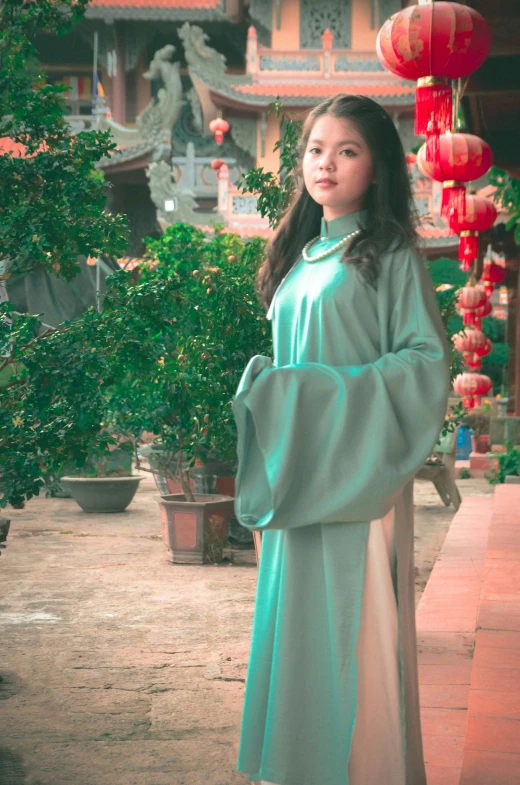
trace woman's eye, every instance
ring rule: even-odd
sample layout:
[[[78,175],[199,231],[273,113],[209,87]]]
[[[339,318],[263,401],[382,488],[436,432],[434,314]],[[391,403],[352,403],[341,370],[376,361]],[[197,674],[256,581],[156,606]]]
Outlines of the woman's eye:
[[[354,151],[350,149],[344,149],[346,150],[342,150],[342,154],[344,154],[351,157],[356,155],[355,151]]]
[[[318,152],[318,153],[320,152],[319,148],[315,147],[314,147],[309,150],[310,153]]]

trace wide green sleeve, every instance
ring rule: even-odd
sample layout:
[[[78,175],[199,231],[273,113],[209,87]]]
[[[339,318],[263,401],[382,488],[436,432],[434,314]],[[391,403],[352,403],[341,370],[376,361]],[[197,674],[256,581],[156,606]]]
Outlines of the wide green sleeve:
[[[438,439],[446,412],[449,389],[449,351],[432,283],[425,266],[414,253],[407,253],[402,263],[383,280],[384,287],[377,296],[387,298],[382,311],[388,313],[388,352],[369,364],[333,366],[311,362],[276,367],[268,357],[254,356],[245,370],[232,405],[238,432],[235,512],[240,523],[253,530],[286,529],[321,523],[367,521],[385,516],[405,486],[430,453]]]

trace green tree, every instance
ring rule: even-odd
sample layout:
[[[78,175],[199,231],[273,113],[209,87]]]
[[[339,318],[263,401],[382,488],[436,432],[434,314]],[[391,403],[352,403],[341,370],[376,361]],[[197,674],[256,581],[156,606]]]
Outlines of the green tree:
[[[160,473],[178,480],[190,500],[188,468],[214,451],[224,461],[236,462],[236,428],[231,405],[243,368],[256,351],[267,355],[273,350],[264,312],[254,295],[254,281],[265,243],[260,237],[244,243],[239,236],[218,232],[207,238],[195,227],[176,223],[159,241],[149,241],[150,265],[136,284],[131,273],[120,271],[112,276],[101,314],[93,308],[77,318],[34,337],[42,325],[36,317],[14,314],[10,303],[0,304],[0,345],[7,347],[0,368],[11,372],[0,388],[0,506],[16,504],[39,493],[46,477],[59,477],[65,464],[82,468],[87,459],[105,459],[109,445],[124,443],[137,455],[137,447],[145,432],[153,434],[164,458]]]
[[[102,173],[95,170],[95,164],[115,148],[108,132],[83,132],[73,135],[64,117],[65,101],[63,95],[69,88],[64,85],[48,85],[37,56],[33,38],[41,31],[62,36],[84,15],[89,0],[5,0],[0,5],[0,136],[22,146],[15,151],[0,156],[0,259],[8,262],[6,276],[26,273],[38,266],[69,280],[79,272],[77,255],[121,254],[126,247],[126,217],[104,213],[106,194]]]
[[[504,170],[492,167],[488,174],[489,182],[497,188],[493,198],[497,202],[501,203],[507,210],[510,216],[506,228],[508,231],[514,229],[514,238],[517,245],[520,245],[520,179],[514,177]]]

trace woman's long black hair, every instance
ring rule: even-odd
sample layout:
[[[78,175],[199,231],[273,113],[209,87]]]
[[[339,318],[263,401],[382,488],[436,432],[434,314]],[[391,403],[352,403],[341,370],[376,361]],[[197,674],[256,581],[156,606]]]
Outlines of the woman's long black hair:
[[[415,227],[416,217],[409,178],[402,145],[398,133],[390,116],[378,103],[364,96],[341,94],[324,101],[311,110],[304,123],[299,144],[299,165],[295,173],[298,184],[292,200],[275,233],[267,245],[266,258],[258,272],[256,280],[256,291],[262,303],[267,309],[280,282],[299,256],[304,245],[311,239],[319,234],[323,209],[308,193],[302,177],[302,161],[310,133],[318,117],[326,114],[345,119],[354,125],[369,147],[372,156],[376,183],[372,184],[367,193],[364,208],[368,210],[367,225],[341,260],[355,265],[368,283],[374,286],[378,276],[380,255],[391,246],[396,248],[415,244],[417,239]]]

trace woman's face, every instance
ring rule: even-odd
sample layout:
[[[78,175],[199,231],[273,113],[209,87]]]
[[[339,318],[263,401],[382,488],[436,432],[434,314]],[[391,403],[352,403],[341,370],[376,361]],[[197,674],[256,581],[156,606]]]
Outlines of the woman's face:
[[[313,199],[323,206],[323,215],[326,221],[363,209],[366,194],[374,178],[374,167],[371,153],[362,136],[348,120],[325,114],[318,118],[312,127],[303,157],[303,175],[306,188]]]

